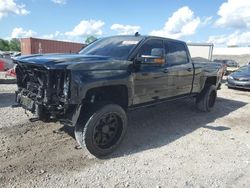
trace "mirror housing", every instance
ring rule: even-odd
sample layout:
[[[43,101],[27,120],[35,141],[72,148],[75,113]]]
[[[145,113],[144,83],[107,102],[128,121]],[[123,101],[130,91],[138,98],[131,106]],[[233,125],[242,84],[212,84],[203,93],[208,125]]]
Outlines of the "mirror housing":
[[[151,55],[142,55],[138,57],[137,56],[137,61],[138,61],[143,64],[156,64],[161,65],[165,64],[165,62],[164,49],[162,48],[153,48],[151,51]]]
[[[165,58],[163,57],[155,56],[151,56],[143,55],[141,56],[142,60],[141,62],[144,64],[161,64],[159,65],[165,64]]]

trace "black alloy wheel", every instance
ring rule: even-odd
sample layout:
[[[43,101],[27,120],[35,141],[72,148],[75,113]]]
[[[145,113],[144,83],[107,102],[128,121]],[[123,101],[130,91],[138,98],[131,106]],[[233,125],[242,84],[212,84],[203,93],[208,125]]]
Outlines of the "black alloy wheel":
[[[77,141],[81,146],[84,150],[86,148],[91,154],[97,157],[102,157],[107,155],[111,153],[118,147],[125,135],[127,128],[127,116],[125,110],[120,106],[116,104],[93,104],[92,110],[86,111],[81,111],[79,119],[75,125],[75,137]]]
[[[106,149],[113,145],[117,142],[121,135],[122,129],[122,122],[120,117],[115,113],[107,113],[102,116],[95,125],[93,136],[93,141],[96,146],[102,149]]]

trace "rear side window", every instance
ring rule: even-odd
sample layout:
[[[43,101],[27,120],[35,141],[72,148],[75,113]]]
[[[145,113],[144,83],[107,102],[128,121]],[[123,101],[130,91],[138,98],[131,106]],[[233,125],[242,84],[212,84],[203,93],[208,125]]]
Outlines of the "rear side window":
[[[166,56],[166,60],[167,64],[175,65],[180,64],[184,64],[188,62],[188,57],[185,45],[181,43],[170,41],[168,41],[165,45],[167,53]]]
[[[142,46],[139,51],[139,56],[144,55],[151,55],[151,53],[152,49],[157,48],[163,48],[163,41],[158,39],[152,39],[147,41],[142,45]]]

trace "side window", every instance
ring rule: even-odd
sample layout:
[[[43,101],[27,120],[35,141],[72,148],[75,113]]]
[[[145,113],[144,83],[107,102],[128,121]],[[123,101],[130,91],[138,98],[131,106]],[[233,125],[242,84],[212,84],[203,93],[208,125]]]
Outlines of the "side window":
[[[181,43],[171,41],[167,41],[169,42],[165,43],[165,48],[167,49],[166,60],[167,64],[175,65],[176,64],[184,64],[188,62],[188,56],[186,50],[185,45]]]
[[[152,49],[157,48],[163,48],[163,41],[161,40],[156,39],[152,39],[147,41],[141,46],[141,47],[139,51],[139,55],[138,53],[139,56],[144,55],[151,55]]]

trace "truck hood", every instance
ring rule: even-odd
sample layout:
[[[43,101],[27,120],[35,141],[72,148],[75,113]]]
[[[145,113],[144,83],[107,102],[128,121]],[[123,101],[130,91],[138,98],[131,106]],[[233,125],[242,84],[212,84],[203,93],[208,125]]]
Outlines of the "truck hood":
[[[14,59],[15,63],[20,64],[24,64],[38,66],[43,67],[47,69],[68,69],[89,70],[99,70],[122,69],[126,69],[129,64],[131,64],[131,61],[113,59],[113,58],[105,56],[90,55],[72,54],[37,54],[35,55],[25,56],[21,56]]]

